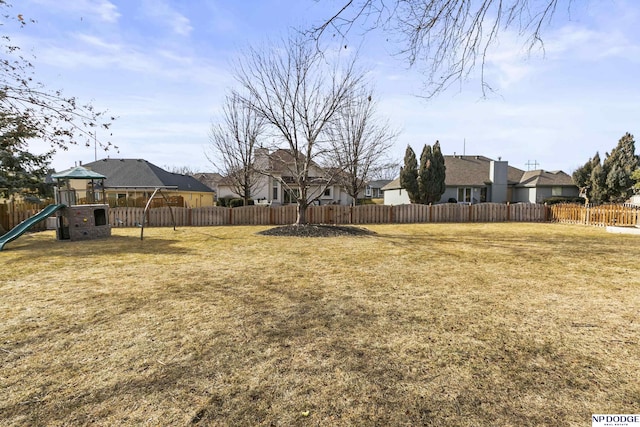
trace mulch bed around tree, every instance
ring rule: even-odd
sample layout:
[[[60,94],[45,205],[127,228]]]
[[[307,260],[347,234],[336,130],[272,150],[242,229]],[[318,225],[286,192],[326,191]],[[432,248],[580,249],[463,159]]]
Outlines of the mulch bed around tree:
[[[258,233],[257,234],[272,236],[305,237],[328,237],[351,236],[361,236],[372,235],[376,234],[368,229],[350,226],[330,225],[306,224],[304,225],[288,225],[271,228]]]

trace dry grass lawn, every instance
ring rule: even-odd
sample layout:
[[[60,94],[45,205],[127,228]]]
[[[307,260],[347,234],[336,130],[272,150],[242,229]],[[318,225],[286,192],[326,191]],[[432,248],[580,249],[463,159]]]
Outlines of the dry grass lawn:
[[[0,252],[0,426],[36,425],[387,426],[589,426],[591,413],[638,413],[640,402],[639,236],[607,234],[603,229],[551,224],[425,224],[370,226],[377,236],[315,239],[257,236],[266,227],[148,228],[142,242],[137,229],[115,229],[111,239],[87,242],[56,242],[52,231],[21,237]]]

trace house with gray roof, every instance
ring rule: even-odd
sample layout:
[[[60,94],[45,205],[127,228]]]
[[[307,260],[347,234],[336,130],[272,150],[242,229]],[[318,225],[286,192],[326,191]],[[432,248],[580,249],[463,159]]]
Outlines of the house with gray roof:
[[[215,192],[192,176],[169,172],[143,159],[114,159],[108,158],[82,165],[86,168],[106,176],[104,183],[104,189],[111,204],[118,205],[138,205],[130,201],[147,200],[156,189],[160,188],[165,198],[172,198],[174,204],[186,207],[199,207],[215,205]]]
[[[545,199],[553,196],[568,197],[577,197],[579,193],[578,187],[573,183],[571,177],[562,171],[549,172],[544,170],[526,171],[510,166],[506,161],[494,160],[484,156],[475,155],[471,156],[463,155],[445,155],[446,176],[445,181],[446,190],[439,202],[452,201],[470,203],[477,203],[490,202],[499,203],[512,202],[540,203]],[[411,203],[405,190],[401,188],[399,178],[383,187],[385,204],[394,205]]]
[[[290,149],[278,149],[271,151],[265,148],[258,148],[255,154],[255,164],[266,173],[258,174],[256,186],[253,191],[252,198],[256,203],[272,205],[278,205],[295,204],[299,189],[295,177],[297,173],[294,156]],[[335,170],[324,168],[312,161],[309,169],[307,194],[310,199],[316,199],[315,203],[322,205],[333,204],[350,204],[352,200],[343,188],[335,182]],[[239,197],[234,187],[233,180],[224,176],[217,184],[217,193],[219,198],[226,197]]]

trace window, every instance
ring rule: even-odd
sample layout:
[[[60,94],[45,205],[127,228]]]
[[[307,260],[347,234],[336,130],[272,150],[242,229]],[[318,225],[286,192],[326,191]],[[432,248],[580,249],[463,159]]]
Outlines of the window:
[[[466,202],[471,203],[472,199],[472,189],[470,188],[458,188],[458,196],[457,198],[458,202]]]
[[[298,197],[300,193],[299,189],[295,188],[296,189],[285,189],[284,194],[284,201],[282,201],[286,204],[291,203],[296,203]]]
[[[274,200],[278,200],[278,183],[275,179],[273,182],[272,191],[272,199]]]
[[[95,209],[94,212],[94,216],[95,226],[102,226],[107,225],[107,218],[105,209]]]
[[[330,198],[332,196],[331,187],[328,187],[324,190],[323,197],[328,197]]]
[[[366,186],[365,191],[365,196],[367,197],[371,197],[372,195],[372,188],[370,186]]]
[[[553,186],[555,187],[552,187],[551,192],[552,196],[562,196],[562,187],[557,186]]]
[[[482,187],[480,190],[480,203],[485,203],[487,200],[487,187]]]

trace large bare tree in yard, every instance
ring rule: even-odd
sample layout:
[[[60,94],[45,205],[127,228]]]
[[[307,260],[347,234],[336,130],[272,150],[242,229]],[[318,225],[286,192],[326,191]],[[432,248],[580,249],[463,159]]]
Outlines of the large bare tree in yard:
[[[569,10],[574,0],[365,0],[342,0],[327,19],[308,31],[318,43],[328,37],[332,40],[337,36],[347,39],[350,33],[360,34],[359,28],[367,32],[378,29],[383,31],[388,39],[398,43],[398,53],[412,66],[418,66],[425,74],[425,96],[432,96],[449,87],[452,83],[463,81],[476,66],[480,65],[483,94],[488,85],[484,77],[484,68],[490,48],[495,42],[500,32],[513,29],[523,39],[528,52],[537,47],[544,48],[542,33],[545,26],[550,22],[559,9]]]
[[[339,112],[329,127],[329,138],[332,148],[328,155],[329,159],[328,163],[341,172],[336,175],[336,182],[341,185],[352,199],[353,206],[357,204],[358,194],[363,191],[368,181],[380,171],[384,170],[389,163],[384,154],[392,145],[397,135],[395,131],[391,129],[387,121],[380,118],[376,113],[376,104],[371,91],[363,89],[353,93],[350,99]]]
[[[307,223],[306,212],[310,202],[317,196],[310,194],[311,185],[318,182],[310,173],[315,163],[327,153],[330,147],[326,139],[327,128],[349,99],[352,92],[361,84],[362,74],[356,69],[354,57],[341,63],[340,58],[333,61],[320,53],[312,43],[300,36],[293,36],[279,43],[259,49],[251,47],[236,64],[236,78],[247,95],[243,100],[266,122],[277,144],[289,152],[291,164],[287,167],[292,188],[296,189],[295,196],[297,204],[297,225]]]
[[[210,147],[208,158],[225,178],[236,194],[242,197],[245,207],[260,183],[260,177],[255,164],[255,150],[258,146],[260,138],[264,135],[265,125],[265,120],[252,108],[252,104],[247,102],[238,93],[234,92],[226,97],[221,116],[218,123],[212,124],[210,135]]]

